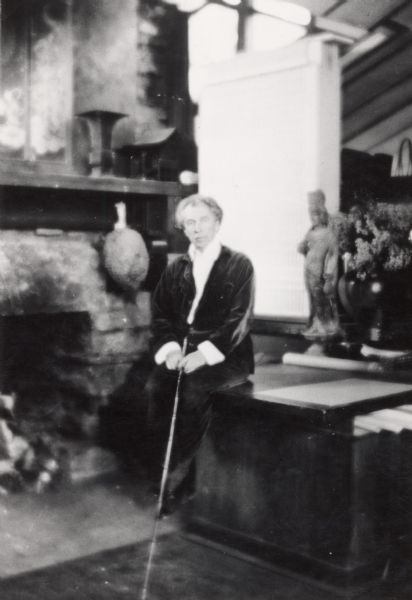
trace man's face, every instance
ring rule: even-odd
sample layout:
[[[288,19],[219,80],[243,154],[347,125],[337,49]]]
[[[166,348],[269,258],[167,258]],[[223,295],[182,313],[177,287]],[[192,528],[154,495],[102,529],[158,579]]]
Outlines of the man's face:
[[[205,205],[201,204],[197,206],[187,206],[182,213],[182,219],[183,229],[186,236],[196,249],[203,251],[215,237],[220,227],[220,223],[216,219],[214,213]]]

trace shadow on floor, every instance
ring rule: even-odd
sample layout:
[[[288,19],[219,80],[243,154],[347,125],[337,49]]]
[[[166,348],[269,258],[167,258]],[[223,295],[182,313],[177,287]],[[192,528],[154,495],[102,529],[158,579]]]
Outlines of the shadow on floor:
[[[158,540],[150,581],[148,600],[261,600],[341,600],[349,597],[330,590],[320,589],[313,584],[290,575],[277,573],[270,569],[233,557],[220,549],[199,543],[175,533],[161,536]],[[145,542],[121,547],[30,573],[0,581],[0,598],[4,600],[139,600],[146,566],[149,543]],[[375,588],[356,596],[359,600],[410,600],[412,596],[411,578],[388,581],[379,589]]]

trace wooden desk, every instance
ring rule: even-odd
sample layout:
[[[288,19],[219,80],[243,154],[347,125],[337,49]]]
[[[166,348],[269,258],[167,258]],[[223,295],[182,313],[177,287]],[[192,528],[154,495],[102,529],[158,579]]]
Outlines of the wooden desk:
[[[362,584],[382,575],[398,541],[400,530],[405,531],[405,520],[411,521],[412,510],[399,510],[399,482],[402,457],[401,446],[405,448],[405,439],[388,431],[368,432],[354,427],[354,416],[412,402],[412,382],[407,374],[403,385],[392,386],[388,378],[380,377],[378,386],[368,387],[368,381],[378,379],[338,372],[279,365],[259,369],[254,381],[216,395],[212,424],[198,456],[197,469],[197,495],[182,518],[186,529],[279,566],[291,568],[303,574],[344,587]],[[346,384],[343,380],[359,381],[362,392],[356,402],[346,402],[341,392]],[[296,386],[303,386],[308,390],[306,399],[296,398]],[[407,446],[412,447],[411,438],[406,437]],[[331,395],[321,393],[327,387]],[[333,394],[334,384],[340,393]],[[268,396],[265,391],[277,389]]]

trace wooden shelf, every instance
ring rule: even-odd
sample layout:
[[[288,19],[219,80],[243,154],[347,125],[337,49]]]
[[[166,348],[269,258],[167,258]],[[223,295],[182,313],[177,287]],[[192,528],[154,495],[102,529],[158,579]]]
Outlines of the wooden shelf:
[[[25,169],[17,168],[12,169],[0,169],[0,186],[11,186],[74,190],[91,191],[108,193],[146,195],[177,196],[181,195],[181,189],[179,184],[175,182],[148,180],[141,180],[109,176],[96,177],[60,174],[48,174],[28,172]]]

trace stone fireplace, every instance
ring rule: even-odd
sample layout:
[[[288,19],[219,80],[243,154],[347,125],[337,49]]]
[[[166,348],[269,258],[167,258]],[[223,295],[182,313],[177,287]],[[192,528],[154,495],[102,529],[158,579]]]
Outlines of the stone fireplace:
[[[101,259],[102,233],[39,228],[33,231],[3,230],[0,239],[0,271],[1,275],[0,308],[0,334],[1,392],[15,396],[13,423],[32,447],[47,437],[47,452],[56,460],[54,448],[58,442],[58,449],[80,444],[85,448],[103,443],[110,446],[112,441],[102,434],[101,418],[104,411],[113,410],[116,394],[122,398],[132,373],[136,373],[143,385],[147,362],[150,316],[150,290],[141,288],[132,297],[116,287],[104,270]],[[141,390],[135,388],[135,402],[128,407],[136,420],[144,409],[141,403]],[[3,459],[11,458],[22,459],[20,455],[13,456],[13,450],[2,448],[0,434],[0,451]]]
[[[42,363],[57,384],[73,389],[85,395],[100,398],[102,402],[122,383],[131,364],[139,360],[147,350],[150,316],[148,291],[139,290],[133,299],[128,298],[110,282],[104,271],[99,250],[103,236],[94,232],[64,231],[39,228],[35,231],[3,230],[0,241],[0,265],[2,289],[0,301],[0,312],[3,322],[2,356],[8,356],[8,348],[16,344],[23,347],[29,345],[23,355],[28,354],[32,345],[35,355],[25,357],[29,364]],[[28,336],[37,338],[42,343],[24,341],[25,329]],[[17,353],[14,361],[20,361]],[[13,341],[14,328],[17,336]]]

